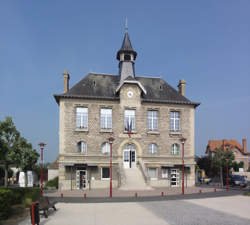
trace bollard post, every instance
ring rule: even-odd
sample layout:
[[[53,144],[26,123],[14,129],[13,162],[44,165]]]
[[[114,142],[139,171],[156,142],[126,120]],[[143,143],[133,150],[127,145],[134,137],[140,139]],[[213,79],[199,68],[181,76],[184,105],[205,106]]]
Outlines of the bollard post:
[[[214,192],[216,192],[216,188],[214,188]]]
[[[32,214],[31,212],[31,217],[32,225],[35,225],[35,221],[34,208],[34,202],[32,202],[31,205],[31,210]]]
[[[161,192],[161,196],[164,196],[164,192]]]
[[[84,199],[86,199],[86,193],[84,193]]]
[[[135,198],[139,197],[138,196],[137,191],[135,194]]]
[[[199,191],[200,195],[202,192],[201,188]]]
[[[63,198],[63,193],[61,193],[61,198]]]

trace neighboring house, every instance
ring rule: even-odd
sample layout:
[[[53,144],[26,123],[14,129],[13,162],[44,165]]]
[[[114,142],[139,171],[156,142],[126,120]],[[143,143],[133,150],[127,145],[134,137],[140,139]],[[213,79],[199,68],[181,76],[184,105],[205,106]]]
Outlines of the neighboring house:
[[[119,73],[114,75],[95,73],[90,73],[69,90],[69,74],[66,70],[63,74],[64,78],[64,93],[54,95],[55,99],[59,106],[59,189],[75,189],[88,188],[90,184],[92,188],[104,188],[109,187],[110,171],[110,145],[107,139],[111,136],[115,139],[112,146],[113,160],[113,187],[120,187],[134,174],[140,174],[148,185],[155,186],[170,186],[175,187],[181,185],[182,149],[180,140],[182,136],[186,138],[185,147],[185,184],[192,187],[195,183],[195,174],[194,145],[195,133],[194,129],[195,109],[199,104],[191,101],[185,97],[185,80],[179,80],[178,91],[172,87],[160,77],[147,77],[135,75],[134,66],[137,54],[132,47],[127,31],[121,48],[117,53],[117,59],[119,63]],[[127,173],[133,169],[134,173]]]
[[[51,164],[50,165],[48,168],[48,181],[53,179],[58,176],[59,172],[58,173],[59,169],[59,166],[58,159],[57,157],[56,161]]]
[[[249,164],[248,159],[250,155],[250,153],[247,152],[247,141],[244,137],[244,139],[242,139],[242,146],[239,142],[235,140],[225,140],[227,139],[219,140],[209,140],[206,150],[206,154],[207,154],[212,157],[213,157],[214,153],[216,150],[217,149],[223,148],[226,152],[226,145],[227,145],[231,146],[228,148],[233,151],[235,157],[235,161],[239,163],[240,162],[244,162],[244,171],[247,171],[248,169]]]

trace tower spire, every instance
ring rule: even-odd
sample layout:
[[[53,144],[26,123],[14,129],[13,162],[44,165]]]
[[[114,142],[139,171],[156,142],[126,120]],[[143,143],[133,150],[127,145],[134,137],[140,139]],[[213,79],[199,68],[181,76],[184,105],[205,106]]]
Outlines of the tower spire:
[[[125,23],[125,33],[128,33],[128,20],[126,16]]]
[[[126,17],[125,26],[125,34],[122,45],[120,49],[117,53],[117,57],[116,57],[119,62],[119,68],[120,82],[121,82],[130,76],[133,78],[135,77],[134,64],[137,54],[135,50],[133,49],[128,33],[128,26],[127,19]]]

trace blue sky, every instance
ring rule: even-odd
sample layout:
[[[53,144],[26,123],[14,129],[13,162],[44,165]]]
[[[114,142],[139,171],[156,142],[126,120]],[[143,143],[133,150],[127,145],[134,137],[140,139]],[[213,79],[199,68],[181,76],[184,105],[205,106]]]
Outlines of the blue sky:
[[[58,107],[52,95],[63,92],[63,80],[62,73],[66,68],[71,74],[70,87],[90,72],[118,74],[118,62],[116,58],[116,53],[119,49],[123,39],[125,18],[128,17],[129,34],[132,44],[138,55],[135,66],[136,74],[147,76],[162,76],[171,86],[176,87],[179,79],[187,80],[186,96],[193,101],[202,103],[196,110],[196,154],[203,154],[209,139],[236,139],[241,143],[242,138],[246,138],[250,141],[250,33],[250,0],[217,0],[203,1],[199,0],[125,1],[76,1],[51,0],[37,1],[4,1],[0,1],[0,121],[7,115],[12,117],[18,129],[32,144],[34,148],[38,148],[37,144],[41,141],[47,143],[45,155],[45,161],[49,162],[54,161],[58,153]]]

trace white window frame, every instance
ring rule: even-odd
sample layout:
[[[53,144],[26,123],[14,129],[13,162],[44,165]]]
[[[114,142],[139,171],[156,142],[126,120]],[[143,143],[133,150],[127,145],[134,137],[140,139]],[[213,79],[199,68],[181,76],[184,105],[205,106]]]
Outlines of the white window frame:
[[[180,145],[176,143],[175,143],[171,145],[171,155],[179,155],[180,153]]]
[[[158,168],[154,167],[148,167],[148,175],[151,181],[152,180],[158,180]],[[153,169],[155,169],[155,173],[156,177],[150,177],[150,172],[149,171]]]
[[[102,144],[101,149],[102,154],[107,155],[111,154],[110,153],[110,144],[107,142],[106,142]]]
[[[110,180],[110,167],[101,167],[101,180]],[[109,178],[103,178],[103,169],[109,169]]]
[[[158,110],[148,110],[148,130],[151,131],[158,131]]]
[[[135,114],[136,110],[134,109],[125,109],[124,114],[124,130],[127,126],[127,122],[128,124],[132,124],[132,128],[131,131],[135,131],[135,118],[136,120]]]
[[[76,107],[76,128],[79,129],[83,129],[87,130],[88,128],[88,108],[86,107]]]
[[[101,130],[109,129],[108,130],[112,129],[112,109],[110,108],[101,108],[101,113],[100,111],[101,116],[100,114]],[[104,125],[103,123],[104,121]]]
[[[177,132],[181,130],[180,125],[180,111],[170,111],[170,131],[173,132]]]
[[[149,144],[149,154],[152,155],[157,155],[158,153],[158,145],[154,143],[150,143],[152,144]]]
[[[78,153],[87,154],[87,146],[86,142],[82,141],[79,141],[77,144],[77,151]],[[79,149],[79,144],[80,146],[80,152]],[[85,149],[85,151],[82,150]]]
[[[167,167],[163,167],[161,168],[162,172],[162,179],[168,179],[168,177],[169,169]],[[166,173],[165,174],[165,172],[166,172]]]

